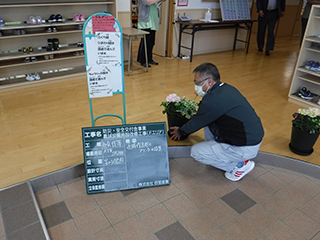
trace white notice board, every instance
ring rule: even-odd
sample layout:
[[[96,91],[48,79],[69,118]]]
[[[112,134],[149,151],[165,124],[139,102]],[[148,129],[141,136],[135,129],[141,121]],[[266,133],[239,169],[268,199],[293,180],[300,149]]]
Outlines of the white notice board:
[[[109,13],[96,13],[89,17],[84,24],[83,31],[83,37],[85,57],[88,91],[91,115],[92,125],[93,127],[95,122],[99,117],[112,116],[121,118],[123,124],[126,124],[125,96],[124,81],[123,49],[123,44],[122,29],[117,19]],[[110,97],[115,94],[122,94],[123,102],[123,117],[119,115],[110,113],[101,115],[94,118],[93,114],[92,99],[97,98]]]
[[[84,34],[84,40],[86,63],[87,79],[89,98],[95,98],[112,96],[114,92],[123,92],[123,59],[122,36],[122,32],[118,25],[116,24],[114,16],[110,15],[106,15],[95,15],[91,16],[91,20],[87,24],[85,31],[89,32]]]

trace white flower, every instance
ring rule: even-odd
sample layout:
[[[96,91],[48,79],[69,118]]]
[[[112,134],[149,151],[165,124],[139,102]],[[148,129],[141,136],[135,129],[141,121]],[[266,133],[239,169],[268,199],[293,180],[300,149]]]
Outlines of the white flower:
[[[320,110],[319,108],[311,107],[307,109],[298,109],[297,113],[305,116],[310,116],[308,117],[314,118],[318,116],[320,116]]]

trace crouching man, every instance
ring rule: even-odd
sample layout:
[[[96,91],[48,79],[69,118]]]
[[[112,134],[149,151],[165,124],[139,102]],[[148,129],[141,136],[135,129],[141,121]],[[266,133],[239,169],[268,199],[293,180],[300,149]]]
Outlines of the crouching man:
[[[202,163],[216,167],[225,171],[225,177],[232,181],[238,181],[255,168],[255,163],[251,160],[257,155],[264,133],[263,127],[259,118],[253,108],[242,94],[234,87],[226,83],[220,82],[220,75],[216,66],[211,63],[204,63],[193,69],[195,89],[197,93],[202,99],[200,102],[197,114],[192,117],[190,121],[185,124],[181,127],[171,127],[172,140],[180,140],[180,137],[198,131],[204,127],[205,141],[194,145],[191,150],[191,156],[196,160]]]

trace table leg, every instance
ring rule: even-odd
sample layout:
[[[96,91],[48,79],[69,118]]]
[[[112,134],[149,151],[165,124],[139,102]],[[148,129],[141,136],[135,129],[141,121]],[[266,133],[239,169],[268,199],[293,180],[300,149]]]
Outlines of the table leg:
[[[194,41],[195,30],[195,26],[193,26],[192,31],[192,38],[191,45],[190,58],[190,62],[192,62],[193,53]]]
[[[233,50],[235,50],[236,46],[237,37],[238,31],[238,26],[236,26],[235,35],[233,47]]]
[[[249,33],[247,37],[247,44],[246,55],[248,53],[249,45],[251,36],[251,32],[253,23],[250,23],[250,26],[248,26],[249,30]]]
[[[181,45],[182,30],[182,24],[179,24],[179,38],[178,49],[178,53],[177,57],[180,57]]]
[[[145,35],[143,36],[144,40],[144,44],[145,52],[146,66],[146,70],[148,71],[148,64],[147,49],[146,40],[146,36]]]
[[[128,76],[130,73],[131,59],[131,51],[132,41],[131,43],[132,40],[130,36],[129,37],[128,45],[129,43],[128,48],[128,52],[129,50],[128,56],[129,54],[128,61]]]

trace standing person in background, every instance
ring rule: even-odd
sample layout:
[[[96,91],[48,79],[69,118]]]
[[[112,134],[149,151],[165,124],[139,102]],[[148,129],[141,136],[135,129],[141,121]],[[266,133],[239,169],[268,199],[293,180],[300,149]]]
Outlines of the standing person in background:
[[[280,17],[284,16],[286,1],[284,0],[257,0],[256,3],[258,15],[258,28],[257,39],[258,51],[262,52],[264,45],[266,28],[268,27],[268,31],[266,47],[265,53],[268,57],[270,55],[270,51],[274,49],[275,39],[274,31],[277,22]]]
[[[138,51],[138,55],[137,60],[142,66],[146,67],[146,62],[148,63],[148,67],[150,67],[149,63],[150,64],[157,65],[159,64],[153,60],[153,48],[155,44],[155,35],[159,28],[160,19],[159,15],[158,2],[160,2],[160,6],[165,0],[139,0],[138,4],[139,8],[138,25],[138,29],[140,29],[149,32],[146,36],[147,61],[146,61],[145,56],[145,49],[143,37],[141,40]]]
[[[301,20],[302,31],[301,36],[300,46],[301,46],[304,36],[310,13],[312,5],[316,4],[320,4],[320,0],[306,0],[306,4],[304,8]]]

